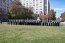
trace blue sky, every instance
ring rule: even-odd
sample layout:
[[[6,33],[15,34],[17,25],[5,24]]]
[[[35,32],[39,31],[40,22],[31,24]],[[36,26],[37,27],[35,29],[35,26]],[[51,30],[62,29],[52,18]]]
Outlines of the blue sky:
[[[58,17],[62,14],[61,13],[65,11],[65,0],[49,0],[50,2],[50,8],[55,10],[56,12],[56,17]]]

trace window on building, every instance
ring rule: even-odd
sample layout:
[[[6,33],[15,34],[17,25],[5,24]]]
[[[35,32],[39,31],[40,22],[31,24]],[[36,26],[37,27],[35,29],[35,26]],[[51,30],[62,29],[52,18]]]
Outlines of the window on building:
[[[35,5],[38,6],[38,4]]]
[[[44,4],[47,5],[47,0],[44,0]]]
[[[35,6],[34,3],[33,6]]]
[[[26,3],[22,4],[25,5],[25,4]]]
[[[44,3],[47,3],[47,0],[44,0]]]
[[[44,4],[44,8],[47,8],[46,4],[45,6]]]
[[[37,8],[36,10],[38,10]]]
[[[38,11],[35,12],[38,13]]]
[[[35,0],[37,1],[39,0]]]
[[[32,0],[34,1],[36,0]]]
[[[31,2],[30,4],[32,4]]]
[[[42,3],[42,1],[39,2]]]
[[[47,11],[47,8],[44,8],[45,11]]]
[[[41,8],[40,10],[42,10]]]
[[[28,4],[27,2],[26,4]]]
[[[42,11],[40,11],[40,14],[42,14]]]

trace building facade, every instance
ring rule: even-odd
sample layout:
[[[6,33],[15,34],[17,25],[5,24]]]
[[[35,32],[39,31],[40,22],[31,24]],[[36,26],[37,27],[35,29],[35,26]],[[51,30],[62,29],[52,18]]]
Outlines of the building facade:
[[[30,7],[33,11],[35,14],[36,14],[48,15],[48,12],[50,8],[49,5],[49,0],[21,0],[19,1],[23,4],[22,5],[29,8]]]

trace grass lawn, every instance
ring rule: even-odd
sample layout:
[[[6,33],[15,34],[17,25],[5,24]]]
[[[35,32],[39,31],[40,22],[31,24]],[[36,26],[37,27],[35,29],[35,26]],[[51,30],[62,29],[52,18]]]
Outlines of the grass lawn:
[[[58,27],[59,26],[55,27],[47,26],[49,27],[45,26],[31,26],[17,25],[0,25],[0,43],[65,43],[65,27],[60,27],[62,26]]]

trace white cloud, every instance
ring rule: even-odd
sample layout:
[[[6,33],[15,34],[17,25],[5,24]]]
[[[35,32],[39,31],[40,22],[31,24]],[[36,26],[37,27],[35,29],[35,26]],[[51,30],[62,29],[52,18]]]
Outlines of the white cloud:
[[[54,8],[55,11],[60,11],[65,10],[65,8]]]

